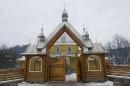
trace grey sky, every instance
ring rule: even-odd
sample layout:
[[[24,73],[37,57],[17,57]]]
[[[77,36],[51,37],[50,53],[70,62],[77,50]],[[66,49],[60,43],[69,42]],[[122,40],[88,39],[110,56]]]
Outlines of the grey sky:
[[[108,41],[112,39],[112,36],[116,34],[120,34],[130,39],[130,0],[0,0],[0,45],[4,43],[10,45],[21,44],[25,44],[29,43],[29,39],[32,43],[37,39],[37,35],[40,33],[41,25],[42,23],[44,26],[44,32],[47,37],[61,21],[61,15],[64,7],[64,3],[66,3],[66,8],[69,15],[69,21],[82,35],[82,31],[83,25],[88,28],[88,31],[92,40],[95,42],[96,39],[100,42],[104,44]]]

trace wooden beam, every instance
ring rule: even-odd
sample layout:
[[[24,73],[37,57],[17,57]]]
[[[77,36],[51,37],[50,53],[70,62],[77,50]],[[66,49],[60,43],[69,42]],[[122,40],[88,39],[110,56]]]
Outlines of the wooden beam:
[[[83,46],[84,46],[80,39],[77,38],[75,34],[71,31],[69,30],[70,29],[65,26],[61,28],[64,28],[60,30],[54,35],[56,36],[52,37],[52,39],[48,42],[47,47],[48,49],[59,39],[61,35],[65,32],[73,39],[76,44],[77,42],[77,44],[83,51]]]

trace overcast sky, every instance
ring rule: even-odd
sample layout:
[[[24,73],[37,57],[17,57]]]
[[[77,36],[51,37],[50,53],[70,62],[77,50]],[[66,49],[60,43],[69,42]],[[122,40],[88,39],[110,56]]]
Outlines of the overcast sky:
[[[48,36],[55,28],[61,21],[61,15],[64,7],[64,3],[66,4],[66,8],[69,15],[69,21],[76,29],[81,35],[83,33],[82,29],[84,25],[87,29],[93,42],[97,41],[102,43],[104,44],[108,41],[112,40],[112,37],[116,34],[120,34],[129,39],[130,39],[130,0],[0,0],[0,45],[3,44],[11,45],[22,44],[28,44],[29,42],[34,43],[35,40],[37,40],[37,36],[40,32],[41,27],[42,23],[43,25],[45,36]]]

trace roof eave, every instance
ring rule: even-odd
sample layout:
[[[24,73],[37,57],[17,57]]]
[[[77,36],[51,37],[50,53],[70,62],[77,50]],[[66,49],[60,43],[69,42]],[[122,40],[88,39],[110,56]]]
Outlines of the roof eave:
[[[84,52],[84,54],[105,54],[109,53],[105,51],[103,52]]]
[[[47,53],[22,53],[20,54],[24,56],[29,55],[45,55]]]

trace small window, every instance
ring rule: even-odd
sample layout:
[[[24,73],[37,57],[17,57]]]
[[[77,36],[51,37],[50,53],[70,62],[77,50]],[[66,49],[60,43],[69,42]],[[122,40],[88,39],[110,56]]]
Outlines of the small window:
[[[91,71],[100,71],[101,70],[101,66],[100,59],[98,56],[92,55],[93,56],[89,56],[88,59],[88,70]]]
[[[72,53],[72,47],[70,46],[68,46],[67,51],[68,53]]]
[[[42,49],[37,48],[39,49],[36,50],[40,53]]]
[[[29,72],[41,72],[42,70],[42,59],[40,57],[36,56],[34,58],[33,56],[30,60],[29,68]]]
[[[65,43],[65,36],[62,36],[61,41],[63,43]]]
[[[60,54],[60,46],[57,46],[56,49],[56,53],[59,54]]]
[[[92,51],[92,48],[88,48],[88,51]]]

